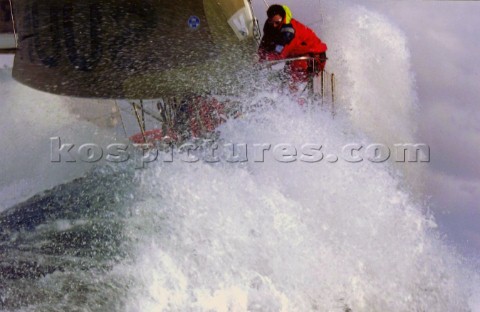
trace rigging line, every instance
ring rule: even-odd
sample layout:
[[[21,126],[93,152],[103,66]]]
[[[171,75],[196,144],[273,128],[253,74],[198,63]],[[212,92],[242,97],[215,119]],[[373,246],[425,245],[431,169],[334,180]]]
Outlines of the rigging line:
[[[162,122],[162,120],[157,116],[155,116],[155,114],[149,111],[145,108],[144,109],[145,114],[149,117],[151,117],[156,120],[160,122]],[[124,112],[125,113],[129,113],[132,111],[124,109],[120,107],[120,110]]]
[[[269,7],[269,5],[266,0],[263,0],[267,8]]]
[[[115,104],[117,108],[119,116],[120,116],[121,123],[125,134],[125,137],[129,136],[128,135],[126,130],[125,123],[124,123],[122,115],[120,106],[119,105],[117,100],[115,98]]]
[[[143,102],[143,100],[140,100],[141,113],[143,114],[141,114],[143,126],[144,131],[146,128],[145,113]]]
[[[137,106],[135,102],[132,102],[133,109],[135,113],[136,118],[140,128],[144,142],[145,143],[147,143],[147,140],[145,130],[143,126],[142,125],[141,118],[137,110]]]
[[[258,46],[260,45],[261,37],[261,31],[259,25],[258,20],[255,14],[253,7],[252,0],[248,0],[249,5],[249,9],[251,13],[253,18],[252,23],[253,32],[253,36]]]
[[[18,41],[16,29],[14,16],[13,11],[13,9],[12,0],[9,0],[10,6],[10,10],[12,22],[13,28],[14,33],[15,47],[18,48]]]

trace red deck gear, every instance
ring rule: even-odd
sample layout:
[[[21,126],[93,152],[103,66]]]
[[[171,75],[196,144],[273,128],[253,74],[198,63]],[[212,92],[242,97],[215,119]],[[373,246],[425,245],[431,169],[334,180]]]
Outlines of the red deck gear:
[[[203,96],[196,96],[190,100],[190,104],[188,107],[186,117],[191,137],[187,138],[198,138],[213,132],[218,126],[228,119],[225,104],[220,102],[213,97]],[[138,133],[130,137],[130,139],[133,143],[142,144],[153,144],[156,142],[165,142],[163,143],[180,142],[182,139],[182,133],[179,129],[174,127],[165,133],[160,129],[153,129]]]

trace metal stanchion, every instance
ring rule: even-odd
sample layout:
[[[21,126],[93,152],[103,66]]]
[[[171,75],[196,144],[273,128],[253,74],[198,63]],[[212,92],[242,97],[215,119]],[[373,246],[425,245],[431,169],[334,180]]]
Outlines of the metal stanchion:
[[[333,72],[331,75],[331,83],[332,101],[332,115],[335,116],[335,76]]]
[[[321,91],[322,103],[323,105],[323,101],[325,93],[325,71],[322,70],[321,75]]]
[[[321,87],[320,93],[322,101],[322,106],[326,95],[326,79],[326,75],[329,75],[330,77],[331,88],[330,88],[332,103],[332,114],[335,115],[334,107],[335,101],[335,75],[329,73],[324,70],[321,70],[320,75],[320,81]],[[314,70],[312,75],[315,75],[315,60],[319,60],[314,57],[308,56],[302,56],[298,57],[269,61],[264,63],[269,66],[280,63],[285,63],[295,61],[310,61],[314,63],[312,67]],[[314,87],[315,83],[314,82],[315,76],[312,79],[312,93],[314,93]],[[325,61],[329,58],[325,58],[323,59],[318,59],[321,61]]]

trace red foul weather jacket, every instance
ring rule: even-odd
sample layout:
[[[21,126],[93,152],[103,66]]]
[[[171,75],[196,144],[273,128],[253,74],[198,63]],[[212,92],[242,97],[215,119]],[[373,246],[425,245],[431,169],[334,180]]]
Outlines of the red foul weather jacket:
[[[311,54],[318,55],[327,52],[327,45],[321,41],[311,29],[294,19],[292,19],[291,24],[295,32],[294,37],[291,42],[284,46],[283,50],[279,53],[271,52],[264,56],[266,60],[276,60],[311,55]],[[292,73],[306,73],[308,69],[308,61],[295,61],[290,63],[289,68]],[[325,61],[320,62],[320,68],[322,71],[325,65]]]
[[[291,23],[295,31],[295,35],[292,41],[284,47],[283,51],[277,56],[282,59],[307,55],[311,53],[315,54],[319,54],[327,51],[327,45],[321,41],[311,29],[299,22],[292,18]]]

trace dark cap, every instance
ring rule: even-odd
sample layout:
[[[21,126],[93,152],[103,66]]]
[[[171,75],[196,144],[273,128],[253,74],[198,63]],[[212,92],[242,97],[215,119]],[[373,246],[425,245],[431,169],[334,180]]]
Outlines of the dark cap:
[[[286,14],[285,10],[284,9],[281,5],[275,4],[273,5],[272,5],[268,8],[267,13],[268,18],[271,18],[275,16],[275,15],[279,15],[283,18],[285,18]]]

